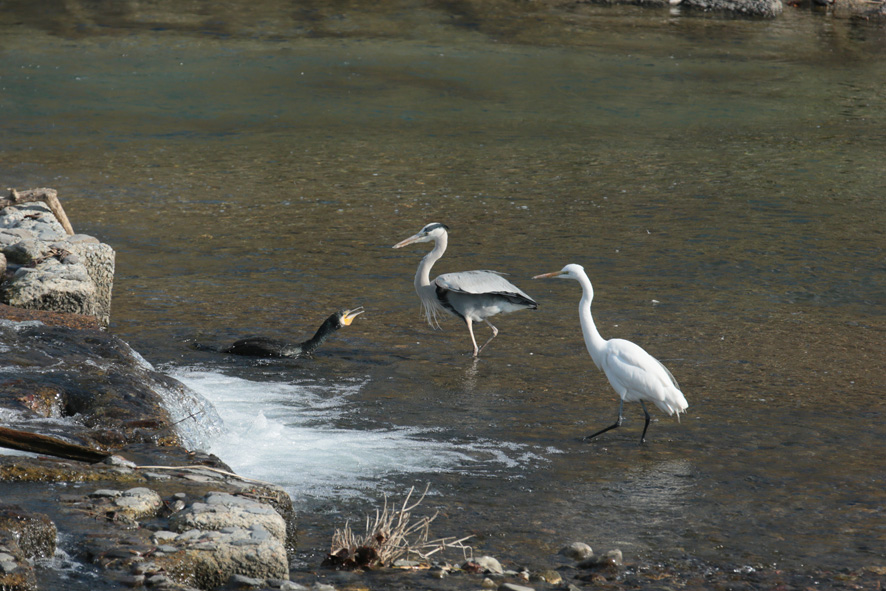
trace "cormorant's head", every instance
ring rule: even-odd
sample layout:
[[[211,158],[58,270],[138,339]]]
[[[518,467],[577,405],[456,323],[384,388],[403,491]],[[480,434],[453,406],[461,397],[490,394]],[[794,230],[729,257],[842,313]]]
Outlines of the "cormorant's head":
[[[416,234],[394,245],[393,248],[400,248],[414,243],[427,242],[433,241],[446,234],[449,228],[444,224],[435,222],[428,224],[424,227]]]
[[[364,312],[363,306],[360,306],[354,309],[344,309],[340,310],[333,315],[337,322],[336,328],[340,328],[345,326],[349,326],[358,315]]]

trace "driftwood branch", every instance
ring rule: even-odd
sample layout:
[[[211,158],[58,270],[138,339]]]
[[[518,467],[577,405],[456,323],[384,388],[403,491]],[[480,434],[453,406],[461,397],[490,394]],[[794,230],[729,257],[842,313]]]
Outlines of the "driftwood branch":
[[[29,202],[44,202],[49,208],[68,234],[73,235],[74,231],[66,214],[57,196],[57,191],[50,188],[40,188],[36,189],[25,190],[20,192],[14,189],[9,189],[10,195],[6,198],[0,198],[0,209],[4,208],[11,205],[16,205]]]
[[[108,458],[111,454],[103,452],[84,446],[67,442],[57,438],[23,431],[0,427],[0,447],[47,455],[91,463],[98,463]]]

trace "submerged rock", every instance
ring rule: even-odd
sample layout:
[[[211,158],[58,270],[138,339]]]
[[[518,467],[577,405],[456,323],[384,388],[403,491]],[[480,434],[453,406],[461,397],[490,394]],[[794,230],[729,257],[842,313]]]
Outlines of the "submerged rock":
[[[621,550],[615,549],[608,552],[602,555],[598,555],[592,556],[580,562],[576,565],[578,568],[594,570],[605,570],[616,571],[619,567],[623,565],[623,558]]]
[[[13,322],[0,319],[0,407],[10,411],[4,426],[65,438],[74,443],[99,448],[115,448],[138,442],[172,446],[182,442],[179,436],[183,429],[196,425],[198,420],[208,428],[220,422],[213,409],[179,382],[155,370],[121,339],[100,330],[76,330],[60,326],[48,326],[38,322]],[[174,423],[189,414],[196,416],[173,428]],[[45,418],[68,419],[66,423],[40,421]],[[184,443],[199,444],[197,433],[192,430],[195,439]]]

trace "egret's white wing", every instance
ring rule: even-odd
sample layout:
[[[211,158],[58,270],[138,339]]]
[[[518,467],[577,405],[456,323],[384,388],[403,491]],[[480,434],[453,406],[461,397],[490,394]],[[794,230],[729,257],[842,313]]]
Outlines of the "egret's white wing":
[[[666,413],[680,412],[688,406],[671,373],[656,359],[638,345],[622,339],[612,339],[607,344],[607,354],[604,370],[612,385],[618,390],[622,389],[626,391],[625,400],[631,401],[645,399],[653,402]]]

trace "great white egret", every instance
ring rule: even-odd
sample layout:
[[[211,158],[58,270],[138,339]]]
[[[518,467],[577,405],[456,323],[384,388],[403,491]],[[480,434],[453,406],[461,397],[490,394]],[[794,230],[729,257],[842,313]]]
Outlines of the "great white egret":
[[[672,373],[660,362],[635,343],[621,339],[603,340],[595,325],[591,311],[591,305],[594,293],[592,285],[583,267],[576,264],[568,264],[561,271],[534,276],[534,279],[545,278],[559,278],[576,280],[581,284],[583,292],[579,305],[580,322],[587,349],[596,366],[603,371],[620,398],[617,422],[586,437],[585,440],[589,440],[621,425],[623,418],[623,405],[625,401],[639,401],[645,415],[645,424],[640,442],[645,442],[645,435],[651,419],[643,401],[650,401],[670,416],[676,413],[679,422],[679,415],[688,408],[688,403]]]
[[[343,309],[329,316],[322,324],[312,338],[301,343],[291,344],[285,341],[258,336],[245,338],[237,341],[220,351],[225,353],[248,356],[297,358],[302,357],[310,357],[317,348],[335,331],[352,323],[355,317],[364,312],[363,307],[361,306],[354,309]]]
[[[473,345],[474,358],[498,335],[498,329],[489,322],[488,318],[497,314],[513,312],[522,309],[535,309],[539,306],[533,299],[494,271],[472,271],[442,274],[430,282],[430,271],[435,262],[441,258],[446,249],[448,241],[447,226],[441,223],[429,223],[414,235],[396,244],[392,248],[400,248],[413,243],[434,242],[434,247],[420,262],[415,277],[414,284],[428,322],[431,326],[439,328],[438,313],[444,310],[464,320],[469,331]],[[478,347],[472,327],[473,323],[484,321],[492,329],[492,335],[482,347]]]

